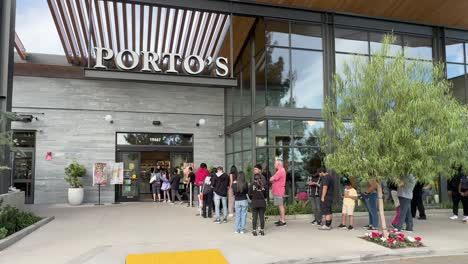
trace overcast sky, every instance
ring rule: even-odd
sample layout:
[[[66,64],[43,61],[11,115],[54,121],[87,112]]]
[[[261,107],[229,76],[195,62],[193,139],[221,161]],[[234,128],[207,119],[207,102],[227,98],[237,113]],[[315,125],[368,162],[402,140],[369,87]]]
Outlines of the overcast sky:
[[[49,9],[46,0],[17,0],[16,25],[16,31],[24,45],[27,52],[32,53],[61,54],[65,54],[62,46]]]

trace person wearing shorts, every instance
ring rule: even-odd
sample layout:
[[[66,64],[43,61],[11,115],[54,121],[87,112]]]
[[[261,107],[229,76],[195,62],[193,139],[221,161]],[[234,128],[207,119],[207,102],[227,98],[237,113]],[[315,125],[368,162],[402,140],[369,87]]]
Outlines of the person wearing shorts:
[[[275,167],[277,170],[275,174],[269,179],[272,184],[272,188],[273,200],[275,206],[278,206],[279,210],[280,216],[279,220],[274,224],[279,227],[286,226],[285,215],[284,201],[286,178],[286,174],[285,170],[283,166],[283,162],[281,159],[277,159],[275,163]]]
[[[334,187],[334,181],[331,175],[329,175],[325,167],[321,167],[318,172],[322,180],[320,191],[321,203],[321,212],[325,219],[325,224],[319,227],[319,230],[331,230],[332,218],[333,191]]]
[[[345,184],[345,189],[343,197],[342,217],[342,221],[338,228],[344,229],[353,230],[353,217],[355,206],[355,202],[358,198],[357,190],[353,188],[350,181],[347,181],[343,184]],[[349,225],[347,228],[346,223],[346,218],[349,217]]]

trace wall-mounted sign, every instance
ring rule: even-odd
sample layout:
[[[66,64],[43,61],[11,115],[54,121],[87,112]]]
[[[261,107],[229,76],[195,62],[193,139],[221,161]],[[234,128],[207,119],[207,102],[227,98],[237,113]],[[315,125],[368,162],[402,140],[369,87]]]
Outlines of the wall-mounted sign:
[[[183,58],[181,54],[173,53],[163,53],[162,56],[155,52],[149,51],[142,51],[140,55],[131,50],[123,50],[116,54],[114,54],[113,50],[108,48],[95,47],[94,49],[96,53],[96,63],[94,66],[95,69],[108,69],[105,65],[106,61],[114,60],[118,69],[123,70],[135,70],[140,65],[141,67],[140,72],[162,72],[161,67],[162,62],[167,59],[168,68],[163,72],[177,74],[180,72],[176,69],[176,65],[181,64],[183,70],[186,74],[193,75],[197,75],[203,72],[214,63],[216,76],[222,77],[226,77],[229,72],[228,62],[227,58],[223,57],[214,58],[208,57],[204,60],[201,56],[193,55]],[[124,62],[126,56],[130,57],[129,61],[130,65],[126,65]],[[139,63],[141,59],[143,63]]]

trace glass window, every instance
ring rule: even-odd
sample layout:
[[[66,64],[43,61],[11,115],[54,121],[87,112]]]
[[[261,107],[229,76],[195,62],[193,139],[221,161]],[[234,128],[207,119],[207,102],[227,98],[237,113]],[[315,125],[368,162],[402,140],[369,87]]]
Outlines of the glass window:
[[[34,148],[35,146],[35,132],[23,132],[15,131],[13,134],[13,138],[14,146],[17,147],[30,148]]]
[[[232,153],[233,151],[233,135],[231,134],[226,136],[226,153]]]
[[[251,92],[252,94],[251,85],[251,77],[250,79],[251,73],[251,69],[250,65],[246,65],[243,70],[242,77],[242,100],[239,102],[242,106],[242,116],[249,116],[251,115],[252,105],[252,97]]]
[[[268,120],[268,145],[273,145],[277,146],[290,145],[291,143],[291,128],[290,126],[291,124],[289,120]]]
[[[252,131],[250,127],[249,127],[242,129],[242,133],[243,143],[242,150],[249,150],[251,149],[252,139]]]
[[[464,63],[464,52],[463,43],[462,41],[452,40],[446,40],[446,61],[449,62],[453,62]]]
[[[242,151],[241,150],[242,145],[241,140],[241,131],[237,131],[232,134],[233,136],[234,152]]]
[[[309,120],[311,121],[293,121],[293,125],[294,145],[301,146],[319,146],[319,140],[320,130],[324,129],[324,122],[315,121]]]
[[[265,49],[265,23],[263,19],[259,19],[257,25],[256,23],[255,32],[255,55],[258,55],[259,53],[263,53]]]
[[[267,74],[266,72],[267,79],[267,104],[270,106],[286,106],[290,104],[290,88],[289,67],[290,63],[289,58],[289,50],[282,48],[267,48]]]
[[[303,24],[293,23],[291,26],[291,47],[303,48],[310,49],[322,49],[321,26],[319,25]]]
[[[375,54],[380,51],[383,45],[383,41],[386,34],[382,33],[375,33],[371,32],[369,36],[370,36],[370,42],[371,54]],[[392,56],[397,56],[402,50],[402,40],[401,36],[397,35],[394,35],[395,41],[390,46],[389,55]]]
[[[368,47],[368,41],[367,32],[354,30],[336,28],[335,31],[335,50],[339,52],[357,53],[362,54],[369,54]]]
[[[233,165],[235,165],[239,171],[240,170],[242,169],[243,162],[242,158],[242,154],[240,151],[239,153],[235,153],[234,156],[234,161]]]
[[[268,149],[266,148],[257,148],[256,151],[256,164],[260,164],[264,170],[265,173],[265,169],[268,167]]]
[[[369,57],[365,56],[358,55],[344,54],[335,54],[336,74],[338,74],[342,77],[344,78],[344,67],[345,63],[349,66],[353,66],[353,60],[357,60],[356,59],[360,61],[365,62],[369,60]]]
[[[232,98],[233,104],[233,122],[235,122],[241,119],[242,114],[241,97],[241,86],[242,74],[239,74],[238,77],[238,84],[237,86],[233,88],[233,100]]]
[[[235,164],[234,161],[234,154],[228,154],[230,155],[226,155],[226,159],[225,170],[227,171],[231,166]]]
[[[226,124],[227,126],[231,124],[232,124],[233,116],[233,88],[227,88],[225,89],[226,99]]]
[[[256,136],[256,146],[266,146],[267,144],[267,123],[264,119],[263,121],[258,122],[255,124]]]
[[[409,36],[405,36],[404,39],[404,52],[406,57],[409,58],[415,59],[432,60],[432,39],[430,38],[426,38]]]
[[[292,100],[292,106],[299,108],[313,108],[318,109],[322,108],[323,102],[323,63],[322,52],[299,50],[292,50],[292,56],[291,60],[292,64],[291,78],[293,87],[292,92],[293,93]]]
[[[255,59],[256,64],[255,68],[256,72],[256,76],[255,80],[256,84],[255,93],[255,110],[258,110],[264,108],[266,104],[266,96],[265,75],[265,57],[266,53],[264,48],[256,57],[256,61]]]
[[[289,47],[289,26],[288,22],[274,21],[267,21],[266,24],[266,45],[282,46]]]
[[[308,177],[314,175],[318,169],[323,165],[323,159],[325,155],[321,152],[320,148],[295,148],[293,152],[294,156],[294,175],[295,193],[296,195],[301,192],[307,192],[307,187],[306,182]]]
[[[250,168],[251,174],[253,170],[252,161],[252,154],[250,150],[248,151],[244,151],[243,154],[243,158],[242,169],[246,175],[246,178],[247,182],[250,182],[252,175],[250,175],[247,173],[249,166]]]
[[[465,67],[464,65],[452,64],[447,63],[447,78],[452,84],[452,93],[454,97],[458,100],[463,103],[465,102]]]

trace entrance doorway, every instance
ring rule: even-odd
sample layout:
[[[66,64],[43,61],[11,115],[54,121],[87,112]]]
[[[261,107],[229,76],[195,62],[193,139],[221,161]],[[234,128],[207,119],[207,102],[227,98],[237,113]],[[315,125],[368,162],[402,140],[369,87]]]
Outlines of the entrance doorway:
[[[116,185],[116,201],[126,202],[127,201],[152,201],[151,187],[149,183],[151,177],[150,172],[151,168],[157,165],[171,173],[175,167],[183,168],[185,163],[193,163],[193,135],[189,134],[159,134],[137,133],[117,133],[117,145],[116,162],[124,162],[124,180],[122,185]],[[184,188],[182,183],[179,189]]]

